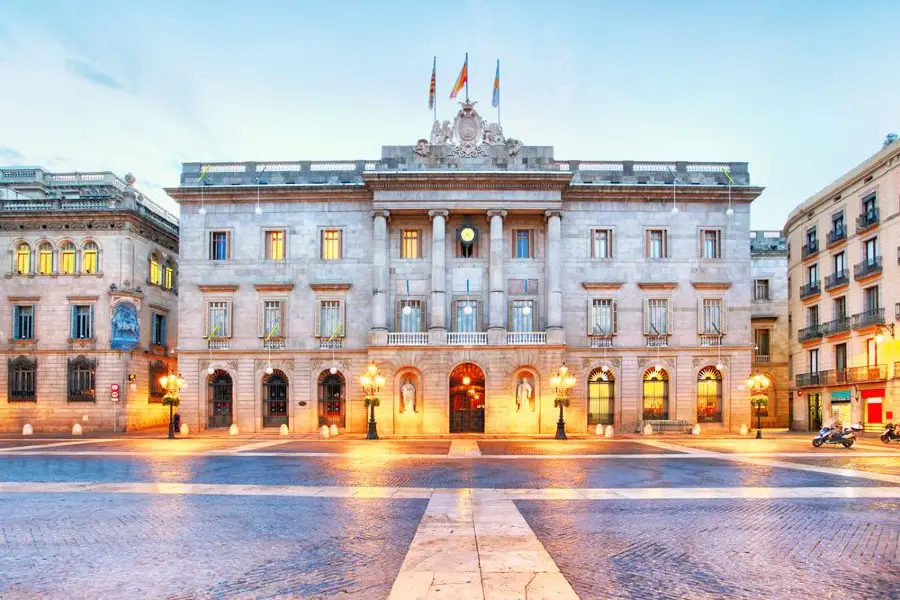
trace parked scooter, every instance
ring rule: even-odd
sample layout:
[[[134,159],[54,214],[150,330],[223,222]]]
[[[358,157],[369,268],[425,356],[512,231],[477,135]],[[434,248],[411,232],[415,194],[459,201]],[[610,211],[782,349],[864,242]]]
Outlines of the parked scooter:
[[[900,429],[900,423],[896,426],[891,423],[887,423],[884,431],[880,437],[882,442],[888,444],[891,442],[900,442],[900,433],[898,433],[898,429]]]
[[[842,429],[836,429],[825,425],[812,440],[813,446],[817,448],[825,444],[842,444],[845,448],[849,448],[855,443],[857,427],[853,427]]]

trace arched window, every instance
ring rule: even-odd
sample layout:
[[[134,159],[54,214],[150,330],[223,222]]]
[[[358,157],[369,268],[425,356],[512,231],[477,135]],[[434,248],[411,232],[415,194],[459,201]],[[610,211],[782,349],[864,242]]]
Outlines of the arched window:
[[[607,425],[614,425],[614,396],[615,382],[613,373],[609,370],[595,369],[588,378],[588,425],[595,425],[600,424]]]
[[[643,420],[668,420],[668,401],[669,381],[667,373],[664,369],[658,370],[651,368],[644,373],[643,380]]]
[[[99,268],[99,260],[98,247],[96,243],[88,240],[83,246],[82,251],[82,272],[86,274],[94,274],[98,272]]]
[[[713,367],[709,366],[701,370],[698,375],[697,386],[697,422],[716,423],[722,421],[722,376],[720,372]]]
[[[31,274],[31,247],[25,242],[20,242],[16,248],[16,274]]]
[[[60,252],[60,272],[63,274],[75,274],[75,260],[76,250],[75,245],[71,242],[67,241],[62,244]]]
[[[344,396],[345,382],[343,375],[339,372],[332,374],[328,371],[324,371],[318,378],[319,391],[318,396],[318,410],[319,426],[334,424],[342,428],[346,426],[346,409]]]
[[[175,288],[176,282],[176,264],[170,259],[165,262],[163,284],[165,288],[170,290]]]
[[[155,252],[149,256],[149,283],[155,285],[162,285],[162,272],[161,257]]]
[[[288,424],[288,379],[282,371],[275,369],[271,375],[265,375],[263,378],[263,400],[264,404],[263,427],[279,427],[283,424]]]
[[[53,271],[53,246],[48,242],[44,242],[39,245],[38,253],[39,255],[39,273],[43,275],[50,275]]]

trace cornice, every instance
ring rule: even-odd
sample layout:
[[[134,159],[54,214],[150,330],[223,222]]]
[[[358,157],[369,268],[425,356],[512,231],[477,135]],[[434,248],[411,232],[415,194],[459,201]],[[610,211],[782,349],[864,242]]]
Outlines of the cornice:
[[[407,172],[381,172],[364,174],[363,179],[370,190],[495,190],[562,190],[568,186],[573,176],[571,172],[536,171],[532,172],[472,171],[420,172],[411,171]]]
[[[596,200],[614,200],[638,202],[664,200],[671,203],[673,196],[672,185],[603,184],[574,184],[565,188],[563,192],[563,199],[587,201]],[[728,186],[685,185],[676,187],[676,201],[720,203],[729,201]],[[731,188],[730,202],[738,204],[753,202],[766,188],[755,186],[739,186]]]
[[[12,212],[0,214],[0,231],[12,232],[29,231],[40,231],[44,235],[52,233],[77,234],[86,236],[113,233],[139,236],[150,242],[160,245],[177,255],[179,247],[179,239],[150,220],[130,211],[81,211],[66,214],[49,211],[36,213],[30,212]]]
[[[198,284],[198,288],[203,292],[234,292],[239,288],[239,284]]]
[[[732,282],[721,282],[699,281],[691,281],[692,285],[695,289],[702,290],[727,290],[732,286]]]
[[[323,196],[327,196],[329,201],[345,200],[349,201],[372,200],[372,194],[364,184],[325,185],[279,185],[259,186],[259,197],[262,202],[275,198],[279,201],[321,201]],[[244,185],[236,186],[217,185],[202,188],[202,196],[200,187],[185,187],[165,188],[166,193],[180,204],[188,204],[251,203],[255,204],[257,200],[257,187]]]
[[[254,287],[257,291],[264,292],[288,292],[294,289],[294,283],[270,283],[268,284],[255,284]]]
[[[41,298],[40,296],[8,296],[7,299],[10,302],[25,302],[23,303],[39,302]]]
[[[351,287],[351,283],[347,282],[326,282],[318,283],[314,282],[310,284],[311,289],[318,292],[327,291],[348,291]]]
[[[624,282],[588,282],[586,281],[582,283],[583,288],[587,290],[612,290],[621,288]]]
[[[677,282],[638,282],[637,284],[640,289],[645,290],[671,290],[677,288],[678,284]]]
[[[767,314],[765,315],[751,315],[751,321],[777,321],[779,317],[776,315]]]
[[[157,312],[166,314],[170,312],[170,309],[168,307],[158,304],[154,303],[150,303],[149,306],[151,309]]]
[[[99,300],[99,296],[78,295],[74,295],[72,296],[67,296],[67,300],[71,302],[80,302],[78,301],[87,302],[95,302]]]

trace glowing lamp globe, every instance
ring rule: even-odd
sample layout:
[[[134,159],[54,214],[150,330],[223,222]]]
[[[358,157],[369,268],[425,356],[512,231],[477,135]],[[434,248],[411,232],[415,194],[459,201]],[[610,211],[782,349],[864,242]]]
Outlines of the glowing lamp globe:
[[[403,307],[402,312],[404,315],[408,315],[412,313],[412,309],[411,306],[407,305]]]
[[[163,388],[167,387],[168,380],[168,376],[161,376],[159,380],[160,384]]]
[[[206,214],[207,211],[206,211],[205,207],[201,206],[198,212],[201,216]]]
[[[674,215],[679,213],[680,211],[678,207],[677,206],[673,206],[670,213]]]
[[[337,367],[333,366],[329,369],[330,374],[334,375],[337,374],[338,370]]]
[[[472,307],[467,305],[463,309],[464,314],[468,315],[472,314],[472,310],[473,311]]]
[[[875,335],[875,342],[879,344],[880,344],[884,341],[884,337],[883,334],[879,333]]]
[[[726,215],[730,217],[733,216],[734,212],[733,208],[729,207],[726,211]]]
[[[207,373],[210,375],[212,375],[214,372],[214,368],[211,366],[210,365],[207,369]]]
[[[522,308],[522,314],[527,316],[528,315],[531,313],[531,307],[527,305]]]
[[[266,367],[265,372],[267,375],[271,375],[273,373],[273,369],[270,364],[269,366]]]
[[[464,376],[462,380],[463,385],[470,385],[471,381],[471,380],[469,376]]]
[[[718,371],[722,371],[725,369],[725,365],[724,364],[720,362],[715,365],[715,367]]]
[[[255,209],[255,214],[257,215],[261,215],[262,213],[262,211],[261,207],[257,205]]]

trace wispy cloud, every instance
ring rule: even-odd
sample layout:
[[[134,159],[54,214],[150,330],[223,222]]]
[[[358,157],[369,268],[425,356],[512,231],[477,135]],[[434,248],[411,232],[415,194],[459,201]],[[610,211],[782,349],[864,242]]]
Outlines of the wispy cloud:
[[[17,151],[11,148],[5,147],[0,146],[0,163],[6,162],[9,163],[13,163],[18,161],[23,158],[23,155]]]
[[[87,80],[99,85],[115,90],[123,89],[123,85],[111,76],[101,72],[89,64],[80,60],[70,59],[66,61],[66,68],[71,72]]]

